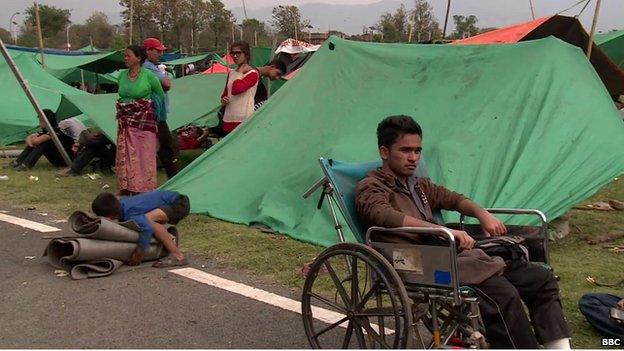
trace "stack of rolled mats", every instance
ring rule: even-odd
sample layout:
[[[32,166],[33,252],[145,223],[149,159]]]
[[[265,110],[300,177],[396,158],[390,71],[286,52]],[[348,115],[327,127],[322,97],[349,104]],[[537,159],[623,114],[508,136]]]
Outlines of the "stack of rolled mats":
[[[68,271],[72,279],[82,279],[107,276],[118,270],[124,263],[128,261],[136,248],[139,237],[139,229],[135,221],[117,222],[101,217],[95,217],[80,211],[76,211],[69,217],[69,224],[72,231],[75,235],[66,237],[55,238],[51,240],[46,248],[44,255],[48,257],[49,263],[54,267]],[[152,238],[151,245],[145,252],[144,261],[152,261],[165,257],[168,253],[161,243]],[[177,229],[170,225],[166,228],[177,244],[178,234]]]

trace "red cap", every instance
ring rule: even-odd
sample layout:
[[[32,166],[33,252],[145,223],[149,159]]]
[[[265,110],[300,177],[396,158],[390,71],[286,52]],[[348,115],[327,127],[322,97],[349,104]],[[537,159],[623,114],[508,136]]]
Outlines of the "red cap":
[[[165,51],[167,49],[158,39],[154,38],[148,38],[144,40],[143,45],[144,49],[148,50],[149,49],[156,49],[161,51]]]

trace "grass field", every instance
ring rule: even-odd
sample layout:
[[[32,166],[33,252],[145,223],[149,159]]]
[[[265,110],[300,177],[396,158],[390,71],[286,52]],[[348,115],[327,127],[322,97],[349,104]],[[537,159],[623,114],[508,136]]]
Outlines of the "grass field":
[[[207,257],[227,266],[242,269],[295,290],[301,290],[304,281],[299,271],[303,264],[313,259],[323,248],[299,242],[282,235],[265,234],[256,229],[221,221],[204,216],[192,215],[178,226],[182,234],[182,245],[185,250]],[[603,291],[624,295],[623,289],[618,290],[596,287],[586,282],[585,278],[590,275],[599,281],[612,282],[624,278],[624,254],[617,254],[598,246],[590,246],[582,239],[586,236],[593,236],[624,229],[624,211],[604,212],[573,210],[571,222],[571,234],[551,245],[551,257],[557,274],[561,277],[560,288],[566,315],[573,332],[573,345],[577,348],[599,348],[599,335],[595,333],[578,311],[577,303],[582,293]],[[66,217],[76,210],[89,210],[91,200],[108,184],[108,191],[117,192],[116,183],[114,176],[107,176],[94,180],[81,177],[55,178],[56,170],[43,159],[32,171],[16,172],[11,169],[0,169],[0,175],[8,175],[9,180],[0,181],[0,203],[23,207],[36,207],[37,211]],[[612,199],[624,200],[624,178],[612,182],[587,202]],[[183,153],[183,164],[188,162],[199,153]],[[8,164],[9,160],[0,158],[0,167]],[[164,182],[165,176],[159,173],[159,185]],[[39,180],[30,180],[30,175],[36,176]],[[614,243],[624,244],[624,240],[620,239]]]

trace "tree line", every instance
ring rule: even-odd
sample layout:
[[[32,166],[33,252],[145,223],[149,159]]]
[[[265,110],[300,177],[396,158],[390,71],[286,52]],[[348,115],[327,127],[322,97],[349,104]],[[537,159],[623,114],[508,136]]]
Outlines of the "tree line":
[[[233,40],[244,40],[257,46],[272,46],[286,38],[305,38],[312,28],[309,20],[303,18],[297,6],[276,6],[268,23],[251,17],[238,21],[220,0],[132,0],[132,10],[130,0],[118,0],[123,9],[121,13],[122,23],[118,25],[111,24],[107,16],[101,12],[95,12],[82,24],[71,23],[71,10],[45,5],[39,5],[40,19],[45,47],[66,48],[68,42],[73,50],[92,44],[96,47],[118,49],[125,47],[130,41],[129,35],[130,19],[132,15],[132,43],[138,43],[149,36],[158,38],[169,47],[190,54],[209,51],[224,51]],[[442,30],[427,0],[415,0],[413,9],[407,9],[403,4],[393,13],[384,13],[374,25],[364,28],[363,34],[351,37],[351,39],[384,42],[413,42],[434,41],[442,38]],[[24,11],[25,19],[20,28],[16,43],[25,46],[38,46],[34,5]],[[453,39],[475,35],[482,31],[476,25],[478,20],[475,16],[453,15],[455,30],[446,37]],[[0,39],[6,42],[12,42],[11,33],[0,27]]]

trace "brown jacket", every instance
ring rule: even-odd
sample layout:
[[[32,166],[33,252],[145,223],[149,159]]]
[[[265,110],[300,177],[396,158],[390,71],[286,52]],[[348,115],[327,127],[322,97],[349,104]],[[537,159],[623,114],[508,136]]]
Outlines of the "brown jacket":
[[[424,211],[418,208],[409,191],[402,186],[394,175],[379,168],[369,172],[367,176],[357,184],[356,193],[356,205],[359,216],[364,221],[365,227],[375,226],[388,227],[399,227],[403,225],[403,221],[406,215],[433,223],[435,223],[432,213],[443,209],[457,211],[460,202],[467,198],[462,195],[435,184],[427,178],[417,178],[414,185],[415,194],[421,197]]]
[[[365,227],[377,226],[391,228],[403,226],[403,222],[406,215],[432,223],[435,223],[432,213],[443,209],[457,211],[461,201],[468,198],[462,195],[435,184],[426,178],[410,179],[408,186],[413,187],[412,191],[404,187],[393,174],[379,168],[369,172],[367,177],[358,183],[356,189],[356,207],[360,218],[364,223]],[[478,284],[492,276],[502,274],[506,264],[501,257],[491,257],[478,248],[461,252],[458,256],[458,277],[461,285],[471,285]],[[408,233],[393,233],[390,237],[386,234],[382,237],[376,235],[372,239],[376,241],[399,243],[426,243],[419,237]],[[413,196],[418,196],[421,200],[417,203]]]

